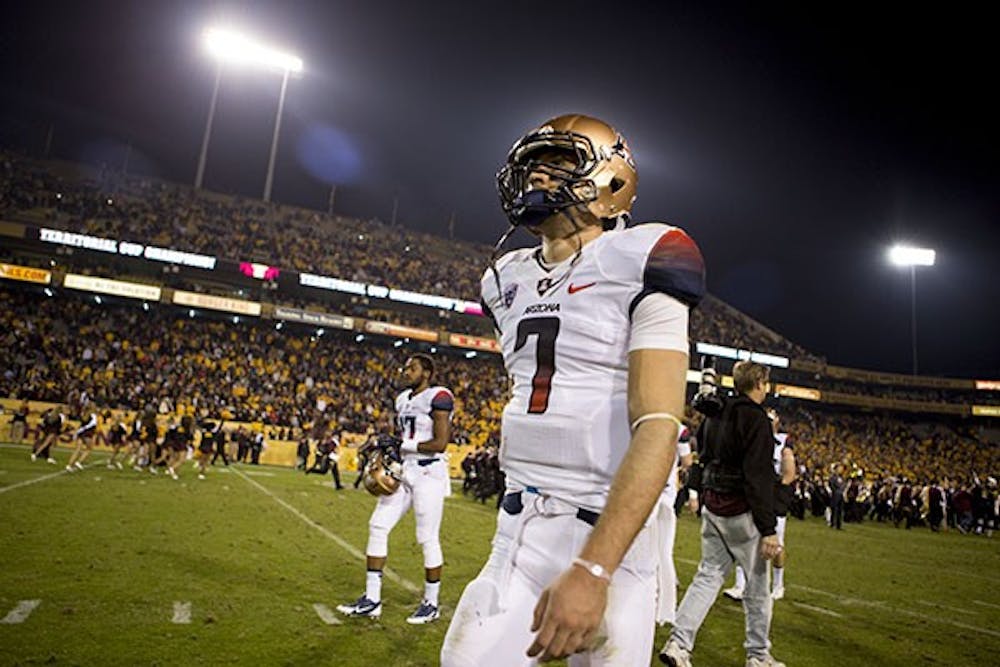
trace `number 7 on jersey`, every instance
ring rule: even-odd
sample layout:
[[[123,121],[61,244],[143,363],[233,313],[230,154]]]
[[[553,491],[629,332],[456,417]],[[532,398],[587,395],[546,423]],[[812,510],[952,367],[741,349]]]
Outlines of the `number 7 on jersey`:
[[[527,342],[529,337],[533,335],[537,336],[536,347],[536,368],[532,381],[532,390],[527,413],[532,414],[540,414],[545,412],[548,406],[552,377],[555,371],[555,343],[560,327],[560,320],[556,317],[523,318],[518,325],[514,352],[520,350]]]

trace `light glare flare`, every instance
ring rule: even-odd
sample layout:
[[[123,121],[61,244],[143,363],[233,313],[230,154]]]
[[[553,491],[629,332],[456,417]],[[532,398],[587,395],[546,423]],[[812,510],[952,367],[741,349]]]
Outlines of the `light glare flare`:
[[[888,256],[890,262],[895,265],[904,267],[911,266],[934,266],[936,254],[933,249],[922,248],[904,245],[894,245],[889,249]]]
[[[299,74],[303,68],[303,61],[296,56],[276,50],[259,43],[248,37],[232,31],[212,28],[205,31],[204,36],[205,46],[212,55],[221,61],[260,65]]]

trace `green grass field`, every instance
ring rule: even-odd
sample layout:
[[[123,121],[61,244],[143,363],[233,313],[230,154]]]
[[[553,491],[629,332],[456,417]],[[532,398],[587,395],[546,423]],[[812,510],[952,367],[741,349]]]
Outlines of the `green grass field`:
[[[485,559],[493,529],[493,511],[456,494],[447,501],[442,536],[446,558],[442,622],[416,628],[404,622],[419,600],[423,558],[413,539],[413,518],[408,516],[392,534],[382,619],[341,619],[339,624],[326,625],[312,605],[334,606],[357,597],[363,589],[363,552],[374,498],[360,490],[333,491],[328,478],[268,467],[216,468],[201,482],[188,464],[179,483],[166,477],[104,468],[105,454],[94,453],[92,466],[75,474],[62,473],[62,467],[29,462],[27,448],[4,445],[0,455],[0,664],[151,665],[244,664],[251,665],[433,665],[459,592]],[[829,665],[996,665],[1000,657],[1000,540],[865,524],[834,533],[819,521],[791,521],[788,531],[787,599],[776,603],[772,635],[775,655],[794,667]],[[743,666],[741,607],[721,598],[702,629],[694,658],[697,667]],[[679,524],[676,558],[682,584],[690,581],[699,553],[697,519],[686,515]],[[11,613],[24,600],[42,601],[22,622],[14,623]],[[190,624],[174,624],[175,603],[190,603]],[[662,627],[657,633],[657,649],[668,634]],[[67,450],[58,450],[55,457],[65,463]]]

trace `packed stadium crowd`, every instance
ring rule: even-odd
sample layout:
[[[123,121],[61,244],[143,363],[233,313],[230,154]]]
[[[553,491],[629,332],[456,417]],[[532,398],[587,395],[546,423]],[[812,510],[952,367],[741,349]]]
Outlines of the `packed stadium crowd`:
[[[838,463],[810,473],[805,467],[794,485],[794,498],[789,507],[789,513],[802,520],[809,514],[823,518],[833,528],[841,529],[845,523],[860,523],[866,520],[892,524],[898,528],[928,527],[933,531],[955,529],[965,533],[990,536],[1000,527],[1000,488],[996,477],[973,474],[967,477],[925,477],[915,479],[900,475],[871,479],[861,470]]]
[[[396,370],[406,353],[387,345],[359,345],[351,338],[315,335],[315,330],[293,332],[291,327],[279,331],[261,322],[191,318],[180,309],[153,308],[148,311],[133,307],[97,304],[91,299],[38,298],[37,293],[0,289],[0,395],[63,403],[70,393],[86,392],[98,406],[136,410],[168,400],[174,410],[181,404],[233,419],[296,429],[316,418],[315,409],[321,402],[340,430],[363,433],[392,403]],[[502,368],[496,360],[480,360],[474,365],[441,354],[439,377],[456,391],[460,404],[453,429],[455,443],[484,443],[496,427],[507,384]]]
[[[936,530],[946,525],[968,532],[993,531],[999,511],[997,477],[1000,472],[1000,446],[988,435],[960,422],[931,424],[876,414],[850,414],[817,409],[808,411],[798,409],[787,412],[783,422],[794,444],[800,470],[792,513],[800,517],[810,512],[839,527],[842,522],[859,522],[867,518],[907,525],[926,525]]]
[[[184,412],[183,407],[238,421],[259,422],[287,440],[305,437],[304,427],[322,416],[336,432],[369,433],[386,413],[396,392],[397,369],[408,351],[386,344],[356,342],[352,336],[316,335],[315,329],[287,327],[279,331],[266,321],[191,318],[185,310],[159,306],[146,310],[132,305],[98,304],[91,298],[67,296],[40,299],[38,291],[0,288],[0,394],[4,396],[71,404],[84,391],[98,407],[140,410],[152,404],[158,412]],[[970,493],[971,522],[958,523],[970,530],[989,515],[990,479],[1000,472],[1000,450],[986,433],[957,423],[932,425],[882,414],[856,414],[820,409],[787,408],[784,423],[792,438],[801,470],[798,486],[799,513],[830,514],[834,495],[829,482],[836,475],[843,477],[846,521],[859,520],[867,516],[894,519],[903,505],[914,507],[904,515],[905,524],[930,523],[929,512],[939,492],[946,500],[945,517],[963,517],[965,512],[951,509],[953,497],[961,508]],[[452,441],[478,447],[467,463],[465,490],[484,503],[503,487],[496,456],[500,415],[507,392],[507,379],[499,360],[489,355],[470,360],[458,355],[438,354],[438,382],[453,389],[456,399]],[[878,502],[880,494],[895,499],[887,516]],[[909,487],[902,501],[894,497],[901,487]]]
[[[411,231],[374,220],[358,220],[311,210],[204,192],[194,192],[190,188],[106,170],[83,176],[84,170],[29,160],[9,151],[0,151],[0,216],[23,219],[61,229],[108,238],[130,240],[241,261],[259,261],[290,269],[415,291],[478,301],[481,274],[492,249],[486,246]],[[710,296],[691,315],[692,336],[698,340],[816,361],[818,357],[769,330]],[[448,324],[452,331],[478,333],[482,328],[454,316]],[[420,325],[426,318],[396,313],[399,323]]]
[[[797,409],[786,416],[784,422],[788,431],[801,448],[797,456],[799,463],[811,471],[824,470],[831,464],[843,464],[848,471],[860,471],[871,480],[895,477],[928,482],[947,479],[968,480],[975,474],[985,475],[1000,471],[1000,449],[985,436],[958,423],[929,425],[921,422],[912,423],[884,414],[853,414],[816,409],[810,410]]]
[[[109,171],[87,179],[60,176],[47,166],[27,161],[12,153],[0,153],[0,215],[22,214],[51,226],[102,237],[135,241],[244,261],[264,261],[285,268],[394,287],[474,299],[478,291],[479,271],[489,254],[487,247],[421,234],[374,220],[366,221],[224,195],[196,193],[189,188]]]
[[[812,383],[822,390],[860,396],[871,396],[899,400],[959,404],[1000,405],[1000,392],[979,391],[970,389],[899,387],[890,385],[878,385],[822,378]]]
[[[345,333],[321,335],[308,327],[275,328],[271,322],[188,316],[187,311],[160,306],[147,310],[65,295],[43,299],[34,291],[0,288],[0,396],[66,403],[85,393],[99,407],[201,412],[239,421],[259,422],[286,438],[305,438],[305,428],[320,419],[342,432],[370,433],[391,405],[398,368],[408,351],[382,342],[359,343]],[[408,231],[397,226],[210,193],[104,170],[81,177],[82,169],[32,161],[3,150],[0,154],[0,215],[97,236],[139,241],[233,259],[271,262],[295,270],[474,300],[489,248]],[[995,475],[1000,474],[1000,450],[987,434],[953,423],[932,426],[887,415],[796,408],[786,415],[785,424],[794,441],[800,468],[793,514],[823,514],[831,524],[872,518],[906,524],[951,525],[969,532],[988,524],[997,511]],[[453,389],[457,400],[451,440],[478,447],[464,464],[465,490],[484,502],[504,488],[497,458],[499,423],[508,383],[499,359],[489,355],[473,360],[441,353],[437,381]],[[691,339],[816,361],[817,357],[710,296],[691,315]],[[489,335],[487,321],[429,309],[422,312],[383,308],[362,298],[335,307],[300,295],[266,294],[263,290],[251,297],[279,304],[437,330]],[[871,386],[817,378],[815,384],[826,390],[920,400],[969,401],[968,392]],[[81,272],[123,277],[80,256],[70,260]],[[170,286],[205,291],[205,285],[172,275]],[[997,402],[979,392],[974,397],[979,404]]]

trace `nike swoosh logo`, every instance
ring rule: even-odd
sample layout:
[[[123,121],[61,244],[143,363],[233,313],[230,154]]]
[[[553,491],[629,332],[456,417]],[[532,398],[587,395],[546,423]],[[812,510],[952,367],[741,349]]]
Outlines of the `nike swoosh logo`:
[[[598,283],[594,282],[590,282],[592,283],[581,285],[576,285],[570,284],[567,290],[569,294],[573,294],[579,291],[595,286]]]

